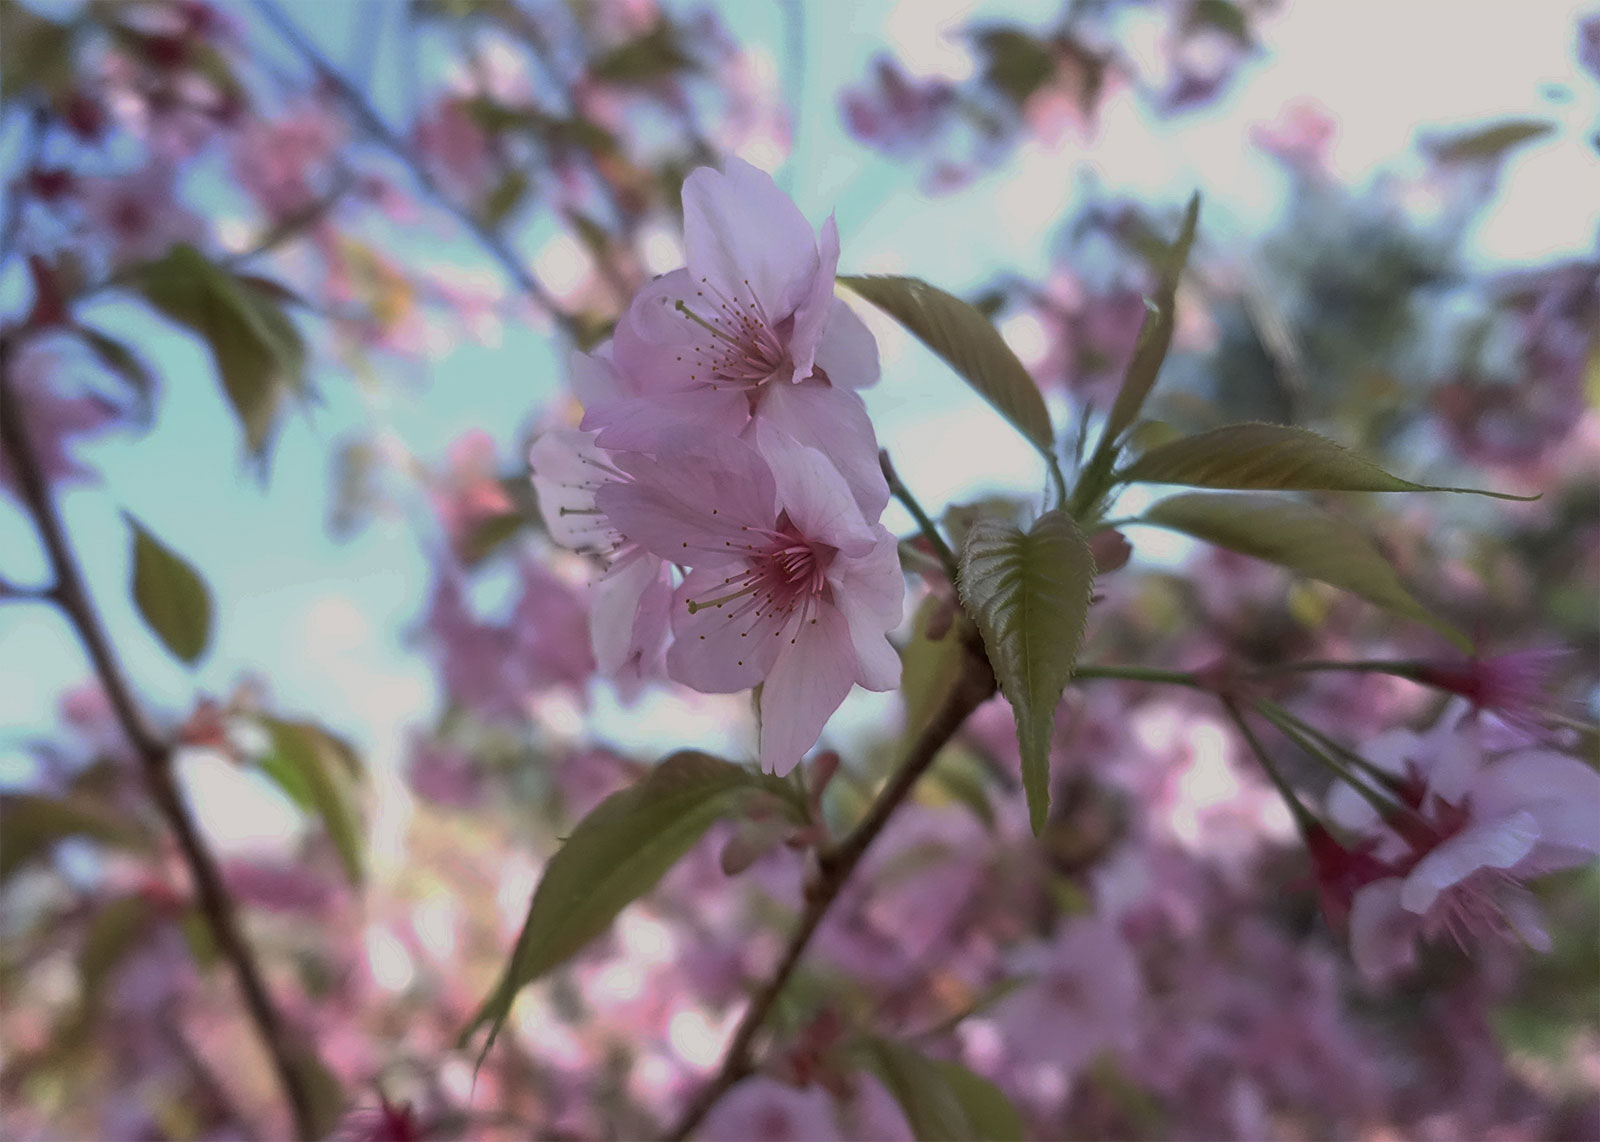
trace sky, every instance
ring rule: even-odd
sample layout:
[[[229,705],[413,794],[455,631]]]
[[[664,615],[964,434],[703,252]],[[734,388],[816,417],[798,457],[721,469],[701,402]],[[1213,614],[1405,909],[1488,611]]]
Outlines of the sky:
[[[316,366],[324,404],[285,426],[265,485],[242,469],[237,432],[200,349],[128,303],[97,304],[95,319],[146,349],[165,381],[160,417],[148,438],[112,437],[83,450],[104,484],[66,493],[62,506],[111,636],[147,702],[167,717],[180,717],[198,691],[223,696],[246,674],[267,678],[281,710],[320,718],[361,744],[376,772],[392,774],[403,757],[407,726],[428,723],[437,701],[425,662],[408,646],[429,582],[428,566],[406,521],[379,521],[342,544],[327,537],[331,446],[350,432],[376,422],[428,458],[469,428],[486,427],[506,449],[561,391],[564,362],[549,329],[506,326],[497,345],[463,344],[442,357],[413,363],[376,393],[354,382],[334,360]],[[1101,185],[1177,209],[1195,187],[1207,195],[1201,242],[1244,248],[1281,203],[1284,181],[1245,141],[1249,124],[1272,119],[1286,101],[1310,91],[1339,113],[1334,170],[1357,183],[1404,154],[1419,128],[1464,125],[1490,116],[1533,115],[1562,123],[1562,133],[1511,160],[1500,202],[1476,237],[1477,256],[1492,264],[1592,249],[1600,216],[1600,163],[1586,140],[1600,114],[1600,90],[1578,72],[1573,53],[1574,6],[1547,0],[1498,7],[1440,0],[1301,2],[1265,32],[1267,54],[1211,112],[1188,118],[1177,136],[1146,121],[1130,102],[1108,107],[1102,133],[1119,144],[1091,156]],[[910,272],[958,293],[979,286],[1002,267],[1037,276],[1048,266],[1048,233],[1076,183],[1074,149],[1025,143],[998,169],[957,194],[929,199],[918,189],[918,172],[869,152],[844,135],[835,99],[883,51],[896,53],[911,71],[960,78],[973,64],[955,31],[973,20],[1013,19],[1042,25],[1055,3],[854,0],[799,5],[803,71],[785,64],[785,5],[777,0],[729,0],[718,9],[737,39],[767,57],[773,81],[799,93],[794,153],[774,172],[815,223],[835,211],[843,245],[841,272]],[[1043,479],[1036,461],[1004,424],[920,347],[875,314],[866,314],[880,338],[885,378],[866,398],[879,433],[906,481],[933,510],[990,486],[1036,489]],[[58,694],[87,673],[66,626],[43,606],[0,605],[0,783],[26,774],[23,741],[56,722]],[[141,624],[129,600],[127,542],[117,511],[124,506],[203,571],[214,592],[218,624],[211,651],[195,672],[171,661]],[[624,710],[600,689],[592,728],[620,745],[714,744],[729,736],[717,701]],[[240,776],[195,759],[185,770],[218,837],[278,834],[293,815],[263,810]],[[360,5],[301,0],[284,5],[339,63],[353,66]],[[42,557],[18,511],[0,500],[0,574],[25,583],[43,577]],[[462,236],[444,227],[424,234],[428,255],[493,276],[497,272]],[[391,35],[370,52],[378,105],[394,115],[400,105]],[[517,237],[535,267],[560,272],[566,247],[542,224]],[[844,723],[878,718],[893,699],[857,694]],[[553,733],[582,733],[575,710],[551,710]],[[203,208],[224,192],[200,179],[193,193]],[[906,532],[910,522],[895,505],[885,522]],[[775,155],[758,147],[744,157],[770,167]]]

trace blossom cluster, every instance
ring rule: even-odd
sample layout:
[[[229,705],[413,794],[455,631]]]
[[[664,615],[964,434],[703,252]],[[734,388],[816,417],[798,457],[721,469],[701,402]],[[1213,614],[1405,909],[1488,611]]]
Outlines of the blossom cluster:
[[[764,172],[733,158],[724,174],[702,167],[683,184],[686,266],[653,280],[636,294],[606,345],[574,361],[574,388],[585,409],[580,428],[549,431],[534,442],[529,459],[546,527],[557,541],[605,563],[594,593],[590,633],[600,670],[622,678],[664,676],[704,693],[729,693],[760,686],[761,764],[782,774],[799,762],[854,684],[882,692],[897,686],[901,663],[886,634],[901,621],[904,588],[895,539],[878,520],[890,496],[860,388],[878,379],[877,346],[864,324],[833,291],[840,241],[831,216],[818,234]]]

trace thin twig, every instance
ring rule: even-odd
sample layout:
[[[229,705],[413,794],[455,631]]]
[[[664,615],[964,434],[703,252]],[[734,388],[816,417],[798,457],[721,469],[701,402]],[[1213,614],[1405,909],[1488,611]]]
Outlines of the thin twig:
[[[246,1009],[290,1103],[297,1138],[312,1138],[315,1124],[311,1094],[294,1059],[285,1023],[270,995],[253,952],[243,936],[220,871],[172,774],[172,748],[153,731],[134,697],[92,603],[24,425],[21,403],[10,391],[10,343],[0,339],[0,440],[9,456],[25,504],[43,540],[55,582],[51,595],[76,631],[118,721],[140,760],[143,778],[151,799],[175,836],[194,885],[198,908],[222,957],[230,964],[245,1002]]]
[[[315,43],[271,0],[254,0],[254,7],[275,32],[306,60],[317,76],[335,92],[371,139],[401,161],[425,192],[452,215],[471,233],[481,246],[494,257],[523,293],[553,319],[568,337],[576,339],[580,328],[575,317],[563,310],[549,290],[526,265],[521,256],[469,209],[454,201],[412,151],[408,144],[383,120],[364,94],[332,64]]]
[[[756,1069],[752,1045],[825,917],[868,849],[942,749],[974,709],[995,693],[996,681],[974,632],[966,631],[964,668],[938,711],[917,736],[906,757],[861,822],[836,847],[818,854],[818,872],[807,887],[805,908],[775,969],[754,995],[727,1048],[716,1074],[689,1104],[665,1137],[672,1142],[679,1142],[691,1133],[725,1094]]]
[[[892,496],[900,501],[917,524],[943,566],[952,584],[956,582],[958,571],[958,560],[934,522],[928,515],[914,495],[899,479],[886,450],[880,450],[879,455],[880,466]]]

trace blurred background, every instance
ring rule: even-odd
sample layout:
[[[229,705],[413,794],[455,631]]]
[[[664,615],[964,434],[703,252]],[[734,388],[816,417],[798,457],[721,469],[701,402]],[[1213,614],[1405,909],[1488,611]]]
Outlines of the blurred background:
[[[1548,698],[1571,748],[1593,761],[1600,637],[1600,9],[1587,5],[1285,0],[1134,2],[488,0],[4,1],[0,9],[0,299],[9,383],[111,647],[162,741],[319,1091],[318,1127],[356,1137],[641,1137],[660,1131],[711,1066],[799,901],[800,856],[770,843],[739,877],[719,865],[737,830],[721,829],[566,971],[528,991],[484,1066],[453,1044],[509,954],[541,865],[583,813],[673,747],[753,757],[749,701],[596,679],[586,632],[588,564],[546,542],[526,477],[532,435],[574,421],[569,354],[598,345],[638,285],[683,263],[678,190],[687,171],[737,155],[771,172],[814,224],[836,215],[845,273],[911,273],[967,298],[991,317],[1047,395],[1071,458],[1089,413],[1113,398],[1184,202],[1202,192],[1201,233],[1179,293],[1175,346],[1139,433],[1146,444],[1240,419],[1312,426],[1420,481],[1543,494],[1530,504],[1462,497],[1342,500],[1422,600],[1494,652],[1549,652]],[[1037,1137],[1600,1137],[1600,878],[1578,869],[1543,885],[1556,949],[1442,948],[1400,987],[1365,986],[1320,918],[1290,820],[1215,712],[1191,696],[1104,682],[1072,690],[1058,727],[1057,810],[1043,845],[1028,836],[1005,706],[986,706],[866,867],[777,1020],[781,1058],[817,1061],[835,1023],[897,1029],[1001,1083]],[[53,576],[11,459],[0,455],[0,1040],[0,1125],[15,1138],[283,1136],[289,1120],[140,778],[138,758],[71,626],[38,592]],[[1439,636],[1308,581],[1148,529],[1130,529],[1132,563],[1103,581],[1085,659],[1176,666],[1442,655]],[[865,306],[884,364],[866,404],[903,480],[931,511],[1038,495],[1044,467],[933,355]],[[704,1137],[909,1137],[874,1080],[800,1083],[792,1072],[749,1081],[706,1124]],[[938,592],[912,580],[904,694],[853,694],[823,738],[845,761],[827,812],[858,813],[939,668]],[[1346,674],[1298,683],[1283,699],[1349,741],[1438,718],[1435,696],[1391,676]],[[203,579],[214,621],[195,654],[180,654],[139,615],[126,514]],[[1131,489],[1114,514],[1137,514],[1153,493]]]

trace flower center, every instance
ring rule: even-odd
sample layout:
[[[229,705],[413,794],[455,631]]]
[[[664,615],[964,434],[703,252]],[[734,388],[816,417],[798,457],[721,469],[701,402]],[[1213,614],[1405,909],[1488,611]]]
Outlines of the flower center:
[[[695,305],[708,308],[709,317],[680,300],[674,304],[677,311],[710,334],[710,341],[698,340],[689,350],[695,355],[691,379],[709,382],[714,388],[723,383],[755,388],[775,374],[787,358],[785,339],[780,333],[780,323],[772,320],[752,291],[748,299],[730,298],[703,277]]]
[[[746,637],[759,626],[774,624],[774,638],[790,631],[790,642],[794,643],[803,624],[816,621],[816,609],[829,593],[826,575],[837,549],[805,539],[784,513],[774,529],[746,528],[758,541],[750,545],[743,570],[726,578],[715,597],[686,601],[691,615],[712,607],[727,609],[726,622],[750,618],[750,626],[741,634]]]

